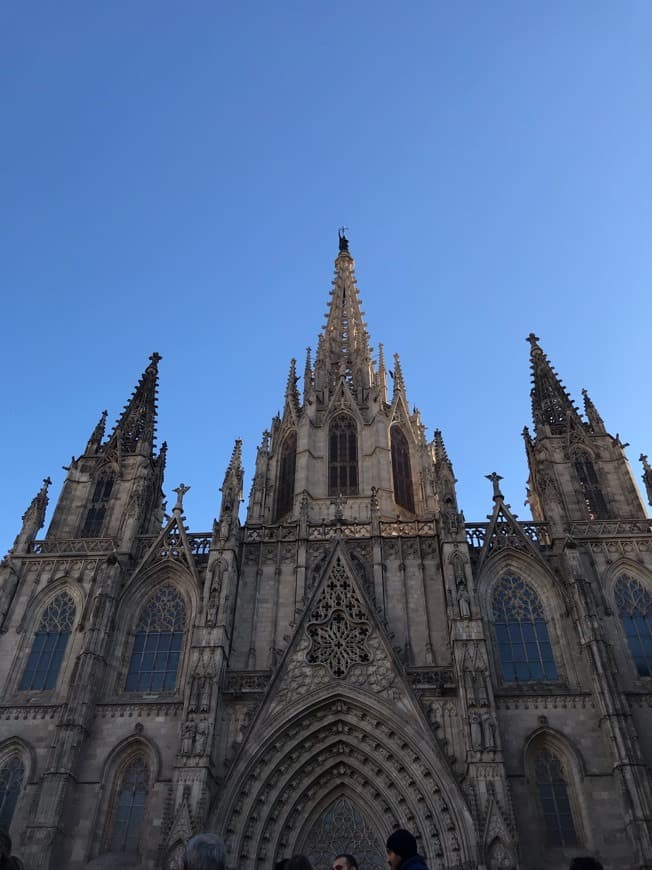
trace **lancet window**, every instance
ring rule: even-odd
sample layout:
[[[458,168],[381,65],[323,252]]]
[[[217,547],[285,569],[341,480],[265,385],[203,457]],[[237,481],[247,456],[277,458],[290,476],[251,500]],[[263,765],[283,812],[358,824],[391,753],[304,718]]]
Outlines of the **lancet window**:
[[[296,432],[292,431],[287,434],[282,444],[280,455],[276,515],[277,519],[281,518],[291,510],[293,505],[296,461],[297,437]]]
[[[570,846],[576,845],[578,841],[569,798],[568,784],[561,760],[553,752],[546,748],[540,751],[534,759],[534,768],[536,784],[544,821],[546,845],[550,847]]]
[[[331,421],[329,429],[329,496],[358,494],[358,489],[357,425],[354,419],[347,414],[339,414]]]
[[[593,462],[586,453],[577,453],[574,464],[586,510],[589,519],[606,519],[609,515],[607,505],[599,483]]]
[[[66,592],[61,592],[49,602],[41,617],[26,667],[19,685],[19,690],[49,690],[55,687],[70,634],[75,620],[76,610],[72,597]]]
[[[617,580],[614,591],[615,601],[631,654],[639,676],[652,676],[652,594],[636,579],[624,573]]]
[[[495,585],[492,597],[492,615],[497,646],[504,680],[523,682],[543,680],[557,680],[558,676],[541,601],[535,589],[519,576],[506,574]]]
[[[18,756],[11,756],[0,769],[0,829],[7,831],[9,830],[16,806],[23,784],[25,773],[24,764]]]
[[[100,537],[114,482],[114,478],[113,474],[102,474],[97,480],[93,492],[92,500],[87,513],[81,533],[81,537]]]
[[[140,755],[134,758],[124,770],[119,780],[114,808],[111,832],[110,849],[114,852],[133,852],[137,850],[147,794],[149,771],[144,757]]]
[[[414,496],[408,443],[405,435],[399,426],[393,425],[390,431],[392,469],[394,488],[394,499],[397,504],[414,513]]]
[[[175,691],[177,672],[182,649],[186,616],[184,602],[178,591],[172,585],[163,585],[152,595],[144,606],[137,624],[129,668],[125,687],[127,691],[147,692],[158,691]]]

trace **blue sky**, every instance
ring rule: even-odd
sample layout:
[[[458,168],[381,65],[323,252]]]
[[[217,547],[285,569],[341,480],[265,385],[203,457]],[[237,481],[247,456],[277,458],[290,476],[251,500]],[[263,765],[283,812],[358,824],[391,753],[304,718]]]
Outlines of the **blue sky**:
[[[585,385],[612,431],[631,443],[628,453],[639,481],[638,453],[652,451],[647,367],[651,308],[652,5],[646,2],[338,2],[86,2],[32,3],[9,0],[0,7],[0,75],[2,114],[0,219],[5,413],[0,461],[4,518],[0,550],[10,547],[24,510],[46,474],[54,478],[53,501],[72,453],[78,456],[104,407],[114,422],[154,349],[162,354],[159,435],[170,443],[166,492],[183,480],[192,487],[184,502],[192,529],[208,530],[219,505],[218,489],[236,437],[244,438],[248,497],[255,447],[282,401],[289,360],[315,345],[328,299],[339,224],[347,225],[372,342],[401,355],[409,399],[419,407],[430,432],[441,427],[459,480],[458,495],[467,519],[482,520],[492,505],[487,472],[500,471],[507,499],[523,518],[526,470],[520,431],[530,420],[527,334],[533,330],[576,399]]]

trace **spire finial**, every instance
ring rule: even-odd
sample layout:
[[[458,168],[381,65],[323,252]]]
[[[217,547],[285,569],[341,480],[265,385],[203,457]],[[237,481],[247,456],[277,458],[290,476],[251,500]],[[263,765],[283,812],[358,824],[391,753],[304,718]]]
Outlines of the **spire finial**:
[[[527,339],[531,346],[530,360],[531,366],[532,387],[531,391],[532,413],[536,435],[546,434],[559,435],[566,432],[571,423],[580,429],[583,424],[578,411],[552,365],[538,343],[539,338],[531,332]]]
[[[129,400],[125,406],[121,415],[106,446],[119,442],[120,449],[125,453],[147,453],[153,457],[156,422],[158,378],[158,362],[162,359],[161,355],[155,352],[149,356],[150,363],[145,370]]]
[[[175,505],[173,508],[173,514],[181,514],[183,511],[183,498],[186,492],[191,488],[183,483],[180,483],[178,487],[172,490],[174,492],[177,494],[177,500]]]
[[[341,226],[338,229],[339,253],[349,253],[349,241],[344,232],[349,228],[345,226]]]
[[[503,501],[504,497],[500,489],[499,482],[504,478],[495,472],[490,473],[492,474],[485,475],[486,479],[491,480],[493,487],[493,500],[496,501],[500,500]]]

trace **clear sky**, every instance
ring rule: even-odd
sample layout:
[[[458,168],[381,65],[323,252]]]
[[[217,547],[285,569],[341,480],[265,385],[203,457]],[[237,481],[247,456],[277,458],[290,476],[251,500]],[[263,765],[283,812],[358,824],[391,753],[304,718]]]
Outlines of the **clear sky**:
[[[612,432],[627,441],[636,479],[640,481],[639,452],[652,452],[648,365],[651,320],[652,236],[652,4],[644,1],[386,2],[382,0],[268,2],[58,1],[5,0],[0,6],[1,133],[0,233],[3,306],[1,355],[5,396],[0,461],[3,552],[20,529],[20,517],[46,475],[53,477],[52,505],[72,454],[79,455],[103,408],[114,423],[153,351],[162,353],[158,437],[170,443],[166,493],[183,481],[192,487],[184,500],[189,524],[196,532],[210,529],[234,438],[244,439],[247,500],[256,445],[282,402],[289,361],[295,355],[301,373],[307,344],[315,347],[330,290],[339,224],[347,225],[372,342],[401,355],[409,400],[418,406],[430,431],[441,427],[456,472],[460,504],[469,520],[483,520],[491,506],[491,486],[483,475],[498,470],[508,502],[524,518],[526,467],[520,431],[530,419],[527,333],[534,331],[576,400],[585,385]]]

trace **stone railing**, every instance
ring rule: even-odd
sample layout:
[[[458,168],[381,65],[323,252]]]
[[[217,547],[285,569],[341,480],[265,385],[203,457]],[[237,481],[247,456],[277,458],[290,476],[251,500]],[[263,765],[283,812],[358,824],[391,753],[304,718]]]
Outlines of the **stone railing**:
[[[422,692],[434,692],[435,695],[441,695],[455,690],[457,685],[453,669],[448,667],[417,667],[408,669],[408,680],[415,690]]]
[[[88,555],[112,552],[115,548],[115,540],[111,538],[80,538],[64,540],[45,540],[32,542],[29,553],[39,555]]]
[[[652,521],[645,519],[634,519],[630,520],[595,520],[570,523],[566,530],[572,538],[599,538],[610,537],[614,538],[631,537],[652,534]]]
[[[212,533],[195,533],[186,535],[193,556],[199,560],[204,560],[208,558],[212,539]],[[158,536],[138,536],[135,556],[137,562],[143,557],[156,541]],[[161,551],[164,556],[169,557],[174,557],[174,553],[182,547],[180,536],[175,529],[174,536],[175,536],[174,547],[172,547],[170,540],[161,542]]]
[[[517,526],[536,547],[548,547],[552,545],[548,523],[520,522]],[[469,523],[465,524],[466,537],[469,547],[474,550],[480,550],[484,546],[490,523]],[[500,544],[505,547],[510,546],[518,546],[518,536],[505,523],[501,523],[496,526],[497,536],[500,540]]]

